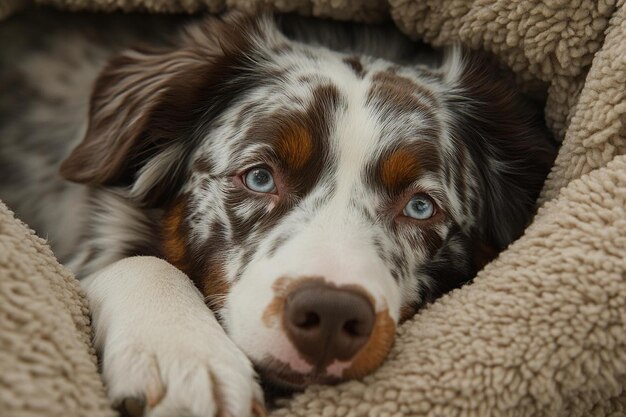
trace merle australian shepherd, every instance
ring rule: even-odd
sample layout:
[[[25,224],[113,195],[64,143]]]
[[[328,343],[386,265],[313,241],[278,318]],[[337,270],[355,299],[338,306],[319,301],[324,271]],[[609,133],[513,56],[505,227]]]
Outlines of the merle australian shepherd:
[[[246,416],[261,408],[263,397],[257,378],[291,389],[361,377],[379,367],[391,348],[397,326],[436,297],[471,280],[475,273],[520,234],[529,221],[555,152],[540,115],[503,76],[503,70],[483,55],[454,46],[440,53],[410,42],[390,28],[329,23],[295,18],[230,14],[186,21],[178,31],[165,24],[142,29],[136,16],[117,24],[58,16],[33,23],[9,22],[0,27],[0,198],[50,242],[58,258],[77,274],[89,299],[104,381],[113,403],[140,397],[146,416]]]

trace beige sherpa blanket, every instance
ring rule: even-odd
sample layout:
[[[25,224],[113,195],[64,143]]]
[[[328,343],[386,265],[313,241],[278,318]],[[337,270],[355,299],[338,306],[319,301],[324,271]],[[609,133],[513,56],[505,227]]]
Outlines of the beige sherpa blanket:
[[[547,96],[546,115],[549,126],[563,145],[542,194],[540,211],[524,235],[481,272],[474,282],[429,306],[399,329],[399,338],[388,360],[374,375],[334,387],[315,387],[284,402],[272,415],[331,416],[626,416],[626,6],[624,1],[560,0],[546,1],[474,0],[250,0],[36,0],[71,9],[147,9],[159,11],[218,11],[228,7],[249,10],[269,4],[280,10],[367,21],[391,17],[405,33],[437,45],[458,42],[497,53],[518,75],[519,81],[530,94]],[[0,416],[111,416],[89,344],[86,304],[73,277],[55,262],[48,248],[0,206]],[[0,13],[8,13],[20,0],[4,0]]]

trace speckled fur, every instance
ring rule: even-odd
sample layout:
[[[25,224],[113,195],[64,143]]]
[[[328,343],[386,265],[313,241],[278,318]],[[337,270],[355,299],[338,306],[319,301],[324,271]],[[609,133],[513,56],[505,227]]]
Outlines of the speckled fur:
[[[90,275],[115,262],[138,254],[164,257],[188,275],[216,311],[230,337],[258,366],[280,360],[296,372],[311,375],[311,364],[302,362],[279,328],[265,329],[260,322],[265,307],[271,303],[273,283],[280,278],[322,277],[335,285],[359,285],[374,299],[376,312],[386,312],[395,324],[428,301],[470,280],[478,269],[520,234],[532,215],[533,204],[554,155],[540,119],[506,83],[493,76],[490,60],[452,48],[444,56],[416,47],[388,29],[340,28],[334,25],[282,22],[282,32],[271,18],[228,17],[225,24],[212,19],[190,26],[170,44],[127,50],[112,58],[117,49],[149,37],[129,33],[122,42],[100,41],[59,31],[1,75],[23,98],[18,112],[12,95],[0,98],[3,178],[0,194],[24,219],[48,236],[57,255],[81,276]],[[243,171],[259,165],[270,165],[286,185],[276,199],[248,192],[237,182]],[[309,136],[310,152],[296,165],[279,156],[278,139],[301,129]],[[416,193],[428,194],[438,208],[432,220],[417,222],[402,216],[402,206]],[[338,363],[327,369],[337,379],[351,364]],[[62,160],[64,176],[89,187],[65,183],[56,173]],[[385,163],[398,159],[387,176]]]

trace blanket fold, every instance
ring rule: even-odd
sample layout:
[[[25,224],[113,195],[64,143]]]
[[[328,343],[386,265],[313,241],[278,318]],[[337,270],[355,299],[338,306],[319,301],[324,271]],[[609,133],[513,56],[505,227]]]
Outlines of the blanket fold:
[[[399,336],[387,362],[371,376],[336,386],[315,386],[282,402],[272,416],[612,416],[626,416],[626,1],[556,0],[513,2],[506,0],[70,0],[34,0],[38,3],[74,10],[146,10],[158,12],[217,12],[232,8],[252,11],[262,7],[310,15],[371,22],[391,18],[405,34],[438,46],[460,42],[472,48],[490,51],[513,69],[522,88],[535,98],[546,100],[546,121],[562,147],[540,197],[538,214],[523,236],[480,272],[474,283],[446,295],[399,328]],[[112,416],[92,354],[87,306],[74,277],[55,261],[47,246],[0,205],[0,416]],[[0,15],[14,10],[20,1],[0,1]]]

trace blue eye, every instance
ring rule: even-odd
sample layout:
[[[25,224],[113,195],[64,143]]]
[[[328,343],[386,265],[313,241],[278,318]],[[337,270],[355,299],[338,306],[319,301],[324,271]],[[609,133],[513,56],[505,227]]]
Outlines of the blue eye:
[[[245,173],[244,180],[245,185],[251,190],[256,192],[263,193],[269,193],[274,192],[276,188],[273,177],[271,173],[268,169],[262,168],[254,168]]]
[[[403,215],[419,220],[424,220],[428,219],[434,215],[435,209],[434,204],[428,196],[419,194],[421,195],[415,195],[408,203],[405,207],[403,211]]]

